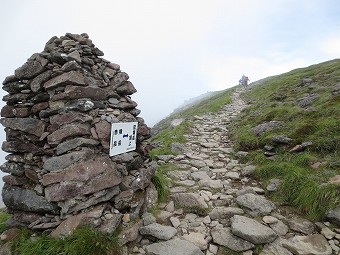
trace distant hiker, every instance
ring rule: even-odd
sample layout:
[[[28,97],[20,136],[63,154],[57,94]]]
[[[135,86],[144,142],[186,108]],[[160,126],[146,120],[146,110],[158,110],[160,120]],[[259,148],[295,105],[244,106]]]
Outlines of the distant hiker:
[[[244,88],[247,88],[248,86],[248,82],[250,81],[248,77],[244,75],[242,75],[242,77],[239,81],[240,85],[243,85]]]

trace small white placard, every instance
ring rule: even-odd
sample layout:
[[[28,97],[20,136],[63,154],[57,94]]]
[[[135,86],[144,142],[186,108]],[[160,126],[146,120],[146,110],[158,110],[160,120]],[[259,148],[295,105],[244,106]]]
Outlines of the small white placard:
[[[138,122],[128,122],[124,123],[112,123],[111,128],[110,152],[110,156],[114,156],[123,153],[135,150],[136,149],[136,145],[137,133]]]

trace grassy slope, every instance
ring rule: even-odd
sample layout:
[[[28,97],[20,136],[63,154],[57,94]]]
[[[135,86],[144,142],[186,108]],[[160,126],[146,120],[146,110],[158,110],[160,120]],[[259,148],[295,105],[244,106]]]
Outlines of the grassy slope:
[[[335,85],[340,83],[340,60],[334,60],[304,68],[297,69],[290,72],[266,79],[260,83],[244,96],[253,105],[246,109],[235,124],[233,133],[237,149],[250,151],[249,159],[254,161],[259,167],[256,173],[258,177],[266,181],[277,177],[283,180],[283,184],[275,196],[279,199],[297,207],[312,219],[320,218],[331,208],[339,206],[339,186],[326,184],[329,178],[340,173],[340,95],[331,95]],[[274,162],[265,158],[262,149],[265,144],[273,145],[272,137],[284,134],[293,139],[292,145],[277,147],[277,155]],[[284,121],[285,125],[281,128],[258,137],[250,130],[254,126],[271,120]],[[311,111],[307,111],[298,105],[298,99],[313,93],[320,96],[310,107]],[[293,154],[288,152],[292,147],[306,141],[312,141],[313,145],[304,152],[297,154]],[[303,78],[313,78],[312,85],[299,86]],[[313,168],[312,165],[318,162],[323,163],[317,168]]]
[[[340,173],[340,158],[339,154],[340,144],[340,95],[334,96],[330,93],[336,84],[340,82],[340,60],[334,60],[304,68],[300,68],[284,74],[266,78],[258,82],[254,88],[245,94],[245,99],[252,104],[246,109],[236,121],[232,131],[236,149],[250,152],[248,159],[258,166],[255,176],[266,183],[272,178],[279,178],[284,181],[278,192],[274,193],[273,197],[279,200],[295,206],[312,219],[322,218],[329,209],[340,205],[339,197],[339,186],[326,184],[329,178]],[[218,111],[222,105],[230,102],[231,88],[218,94],[188,109],[170,116],[157,125],[164,130],[152,138],[154,142],[161,142],[163,146],[153,151],[154,156],[158,154],[171,154],[170,144],[175,141],[185,143],[185,135],[190,129],[190,118],[198,114]],[[290,145],[278,147],[276,151],[278,155],[272,160],[268,160],[264,155],[262,150],[265,144],[274,145],[270,138],[284,134],[295,140]],[[284,121],[285,125],[281,128],[258,137],[250,129],[256,125],[273,120]],[[297,100],[311,93],[320,95],[318,99],[309,108],[313,111],[307,111],[299,106]],[[312,141],[313,145],[304,152],[297,154],[288,153],[290,148],[305,141]],[[170,127],[171,121],[177,118],[186,118],[185,122],[176,128]],[[304,78],[313,78],[312,85],[299,86]],[[322,164],[316,169],[311,165],[318,162]]]

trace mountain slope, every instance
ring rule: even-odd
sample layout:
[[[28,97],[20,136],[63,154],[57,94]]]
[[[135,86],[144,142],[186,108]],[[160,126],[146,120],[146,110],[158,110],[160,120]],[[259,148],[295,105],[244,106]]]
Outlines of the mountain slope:
[[[339,149],[340,145],[340,60],[336,59],[308,67],[298,69],[279,75],[266,78],[255,83],[252,89],[245,91],[244,96],[250,106],[243,111],[233,124],[232,132],[235,149],[248,152],[247,160],[257,164],[256,177],[264,181],[265,186],[273,179],[280,179],[281,185],[277,191],[269,194],[281,201],[297,207],[308,216],[313,219],[323,217],[329,209],[340,206],[340,191],[339,187],[340,163]],[[196,114],[203,112],[209,112],[210,108],[205,104],[216,105],[215,109],[220,109],[222,97],[227,104],[233,89],[218,93],[217,96],[204,100],[190,108],[169,117],[157,125],[163,126],[163,131],[153,138],[167,150],[158,149],[154,150],[154,154],[171,153],[171,143],[175,141],[180,142],[186,142],[183,133],[190,132],[190,119]],[[185,117],[185,122],[175,128],[170,125],[171,120]]]

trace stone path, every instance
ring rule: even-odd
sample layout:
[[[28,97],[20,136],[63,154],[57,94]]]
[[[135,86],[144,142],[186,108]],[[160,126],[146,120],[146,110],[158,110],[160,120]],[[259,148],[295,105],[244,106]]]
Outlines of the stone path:
[[[226,251],[217,251],[223,246],[235,252],[246,255],[256,254],[267,255],[312,254],[324,255],[339,254],[340,229],[331,230],[328,223],[314,223],[286,211],[264,197],[265,191],[260,183],[251,178],[251,174],[256,168],[252,165],[240,163],[240,159],[247,153],[234,151],[232,142],[229,137],[229,127],[232,120],[247,106],[241,98],[242,88],[233,94],[233,103],[225,106],[219,113],[195,116],[192,133],[187,136],[188,142],[183,146],[176,146],[180,153],[176,156],[160,156],[159,164],[170,163],[174,165],[176,169],[167,173],[171,181],[171,201],[167,204],[161,205],[161,212],[155,217],[149,213],[143,215],[143,227],[139,230],[142,237],[138,245],[131,249],[131,254],[174,255],[199,255],[230,254]],[[259,244],[264,248],[258,253]]]

